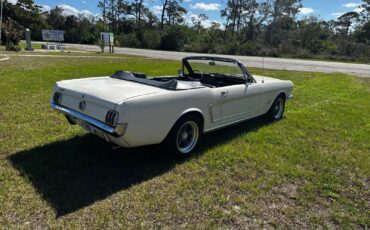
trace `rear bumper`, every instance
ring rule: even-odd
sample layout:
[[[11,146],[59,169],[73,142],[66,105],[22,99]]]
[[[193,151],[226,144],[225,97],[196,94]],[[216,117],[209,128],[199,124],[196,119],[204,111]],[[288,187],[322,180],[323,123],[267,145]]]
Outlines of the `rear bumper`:
[[[56,110],[60,112],[73,118],[81,120],[93,126],[106,133],[115,137],[118,137],[122,135],[119,135],[115,127],[112,127],[102,122],[90,117],[71,109],[58,105],[53,102],[51,102],[51,107]]]

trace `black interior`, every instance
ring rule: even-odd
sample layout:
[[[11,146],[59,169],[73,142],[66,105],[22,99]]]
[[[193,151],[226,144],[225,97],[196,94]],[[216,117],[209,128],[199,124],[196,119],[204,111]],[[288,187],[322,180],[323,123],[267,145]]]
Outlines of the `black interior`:
[[[240,84],[245,84],[245,80],[242,78],[229,75],[227,75],[219,73],[194,73],[190,74],[187,74],[182,77],[181,80],[198,81],[200,81],[202,84],[212,88],[221,87]]]
[[[243,64],[238,61],[234,59],[218,57],[200,56],[196,56],[190,57],[183,58],[182,63],[183,64],[182,68],[184,73],[181,79],[182,80],[200,81],[203,85],[214,88],[217,87],[222,87],[241,84],[244,84],[248,82],[253,82],[253,78],[249,77],[249,74]],[[197,70],[193,69],[189,62],[189,60],[209,61],[209,65],[215,65],[215,61],[223,62],[228,63],[232,63],[239,66],[240,70],[245,74],[246,78],[235,75],[220,73],[203,73]]]
[[[114,78],[121,79],[145,84],[158,87],[167,89],[176,90],[177,86],[177,80],[188,81],[199,81],[204,85],[208,87],[214,88],[227,86],[241,84],[245,84],[245,80],[243,78],[237,77],[231,75],[227,75],[219,73],[198,73],[186,74],[182,76],[178,77],[160,77],[148,79],[146,75],[142,73],[133,73],[126,71],[118,71],[110,77]]]
[[[185,81],[197,81],[203,84],[204,86],[213,88],[229,86],[233,85],[244,84],[250,81],[253,82],[253,78],[249,77],[250,76],[248,72],[244,66],[240,62],[236,60],[227,58],[211,57],[204,57],[199,56],[195,57],[190,57],[184,58],[182,62],[183,66],[183,71],[186,69],[187,74],[183,73],[178,77],[162,77],[152,78],[148,79],[146,75],[142,73],[133,73],[126,71],[118,71],[110,77],[114,78],[137,82],[144,84],[158,87],[173,90],[177,90],[178,80]],[[193,70],[191,65],[189,64],[188,60],[199,60],[206,61],[210,60],[210,65],[216,61],[226,62],[230,63],[234,63],[240,67],[242,71],[246,76],[246,78],[234,75],[227,74],[221,73],[202,73],[196,70]]]

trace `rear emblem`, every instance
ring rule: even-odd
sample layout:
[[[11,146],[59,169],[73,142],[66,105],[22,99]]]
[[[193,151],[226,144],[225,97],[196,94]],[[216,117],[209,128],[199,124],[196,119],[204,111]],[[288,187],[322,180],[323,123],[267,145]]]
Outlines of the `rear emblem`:
[[[84,101],[80,101],[78,106],[80,110],[84,110],[86,106],[86,102]]]

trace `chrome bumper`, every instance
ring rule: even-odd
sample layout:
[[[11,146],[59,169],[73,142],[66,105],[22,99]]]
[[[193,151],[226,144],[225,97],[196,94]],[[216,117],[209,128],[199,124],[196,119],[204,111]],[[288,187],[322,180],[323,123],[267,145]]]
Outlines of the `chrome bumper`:
[[[286,98],[289,99],[293,99],[295,97],[291,94]]]
[[[53,102],[51,102],[51,107],[56,110],[64,114],[83,121],[88,123],[88,124],[92,125],[101,130],[105,132],[114,136],[120,136],[117,133],[115,128],[108,125],[100,121],[94,119],[81,113],[75,111],[65,107],[58,105]]]

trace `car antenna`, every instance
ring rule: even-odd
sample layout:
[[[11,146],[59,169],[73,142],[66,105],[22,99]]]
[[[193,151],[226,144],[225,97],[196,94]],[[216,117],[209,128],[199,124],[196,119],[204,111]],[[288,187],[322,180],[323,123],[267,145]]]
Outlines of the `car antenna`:
[[[264,58],[264,54],[262,57],[262,63],[263,73],[262,78],[263,76],[262,83],[264,83],[264,77],[265,71]]]

